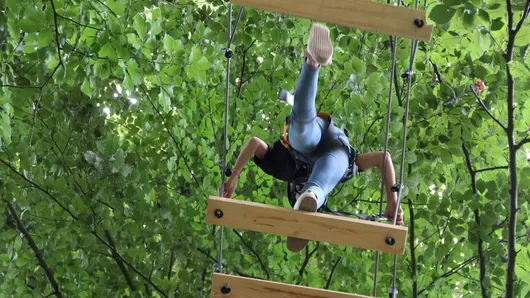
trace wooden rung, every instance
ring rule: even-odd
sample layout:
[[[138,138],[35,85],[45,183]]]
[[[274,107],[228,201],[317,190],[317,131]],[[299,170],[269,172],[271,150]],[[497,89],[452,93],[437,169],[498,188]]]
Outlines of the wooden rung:
[[[208,201],[206,220],[207,223],[252,231],[293,237],[354,247],[398,254],[404,254],[408,229],[407,227],[351,218],[319,213],[311,213],[258,203],[211,196]],[[386,243],[389,236],[393,241],[392,245]]]
[[[334,291],[318,289],[300,286],[262,280],[242,277],[238,277],[219,273],[214,273],[211,292],[211,298],[298,298],[302,297],[307,298],[369,298],[369,296],[360,295]],[[229,293],[224,294],[221,289],[228,284],[229,286]]]
[[[323,22],[327,22],[368,31],[419,40],[426,41],[431,41],[433,26],[427,24],[426,13],[422,10],[412,9],[392,5],[384,3],[373,2],[368,0],[306,0],[302,1],[298,0],[230,0],[233,4],[305,18]],[[424,26],[420,28],[413,23],[419,18],[424,21]]]

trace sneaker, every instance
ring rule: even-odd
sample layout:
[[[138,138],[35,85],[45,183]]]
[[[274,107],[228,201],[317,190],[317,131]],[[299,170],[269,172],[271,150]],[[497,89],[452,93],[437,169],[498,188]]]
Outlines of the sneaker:
[[[328,65],[331,63],[333,52],[333,47],[330,38],[330,31],[326,26],[321,24],[316,23],[312,25],[308,42],[308,51],[312,58],[321,65]]]
[[[294,206],[294,209],[307,212],[316,212],[318,203],[316,196],[312,191],[306,191],[300,195]],[[287,237],[287,248],[292,252],[298,252],[305,248],[309,241],[305,239],[296,238],[292,237]]]

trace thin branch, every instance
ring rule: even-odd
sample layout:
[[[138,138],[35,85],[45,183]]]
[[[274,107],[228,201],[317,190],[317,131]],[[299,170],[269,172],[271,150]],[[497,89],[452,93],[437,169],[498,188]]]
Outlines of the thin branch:
[[[113,255],[118,258],[125,264],[130,268],[137,274],[145,280],[157,291],[164,297],[169,297],[163,290],[154,283],[151,279],[146,276],[131,264],[127,261],[118,253],[114,247],[113,247],[94,231],[90,232],[102,243],[108,248],[112,251]]]
[[[495,166],[497,167],[482,168],[484,169],[475,170],[475,173],[479,173],[489,171],[500,170],[504,169],[508,169],[510,167],[506,166]]]
[[[12,171],[28,183],[45,194],[56,203],[65,211],[70,214],[70,216],[76,220],[78,220],[78,217],[76,216],[65,206],[56,198],[48,191],[44,189],[39,185],[33,181],[27,178],[21,173],[16,170],[11,164],[0,158],[0,162],[8,167]]]
[[[515,37],[522,27],[524,23],[528,17],[530,13],[530,0],[527,0],[525,7],[523,11],[523,16],[522,14],[521,18],[516,26],[516,27],[514,30],[514,37]]]
[[[482,282],[486,276],[486,261],[484,253],[483,244],[483,240],[480,234],[481,233],[477,233],[478,239],[477,247],[479,256],[480,283],[481,292],[483,297],[485,298],[489,297],[488,293],[486,288]],[[471,177],[471,182],[472,194],[475,195],[477,194],[476,180],[476,176],[477,172],[473,170],[470,158],[470,154],[465,145],[464,141],[462,139],[462,149],[464,153],[465,159],[468,170]],[[481,223],[479,209],[473,210],[475,221],[479,230],[481,226]]]
[[[433,67],[434,72],[438,82],[441,83],[445,82],[444,81],[441,75],[439,68],[438,68],[437,64],[433,63],[431,59],[430,61]]]
[[[83,27],[93,29],[99,31],[104,30],[100,28],[98,28],[93,26],[80,23],[70,18],[57,14],[56,16],[65,20],[67,20],[73,23]]]
[[[494,232],[500,228],[508,221],[508,217],[505,218],[505,219],[495,226],[492,230],[488,235],[489,236],[491,236]]]
[[[161,113],[156,107],[153,102],[150,95],[148,93],[144,86],[140,86],[140,88],[146,96],[151,105],[161,119],[165,127],[168,134],[174,143],[175,146],[182,159],[183,159],[186,167],[197,186],[198,188],[201,185],[198,180],[193,173],[190,166],[187,161],[184,153],[180,147],[179,143],[171,132],[171,128],[168,126],[167,121],[163,115]]]
[[[44,271],[54,291],[54,295],[59,298],[65,297],[60,291],[59,286],[53,275],[52,270],[48,266],[44,258],[42,253],[37,246],[33,239],[31,235],[27,230],[24,225],[21,221],[12,204],[8,201],[4,200],[6,202],[9,209],[17,224],[18,229],[21,231],[29,245],[33,251],[37,259],[39,264]]]
[[[437,277],[433,280],[424,288],[418,292],[418,295],[421,296],[421,294],[427,290],[437,282],[438,280],[449,277],[457,273],[468,265],[473,262],[477,259],[477,256],[473,256],[459,264],[452,269],[445,273]]]
[[[174,264],[174,258],[175,248],[172,248],[171,250],[169,266],[168,268],[167,279],[170,280],[171,278],[172,268]]]
[[[339,81],[334,81],[332,85],[328,90],[324,98],[321,102],[320,107],[319,105],[319,110],[322,110],[323,108],[324,103],[325,103],[332,91],[336,89],[338,82]]]
[[[232,230],[240,239],[244,245],[246,247],[253,253],[258,260],[262,268],[265,272],[267,277],[267,280],[270,279],[270,274],[262,259],[258,253],[253,249],[251,245],[250,245],[246,242],[241,234],[237,231],[233,229]]]
[[[378,120],[382,120],[384,118],[382,117],[378,117],[374,119],[367,129],[366,128],[364,135],[363,133],[363,137],[361,143],[360,143],[361,145],[364,144],[366,138],[368,133],[369,133],[373,126]]]
[[[530,143],[530,137],[528,137],[524,139],[519,142],[516,146],[516,150],[518,150],[522,148],[525,144]]]
[[[507,130],[507,128],[491,113],[482,100],[479,94],[472,88],[470,88],[470,89],[475,96],[476,99],[483,109],[484,109],[491,119],[493,119],[503,130],[505,133]]]
[[[47,78],[40,88],[38,99],[34,102],[33,103],[33,118],[30,133],[29,143],[31,147],[32,142],[32,138],[36,122],[36,118],[38,111],[38,107],[42,98],[44,90],[44,89],[54,75],[62,64],[61,60],[55,67],[52,72]]]
[[[108,9],[108,11],[110,11],[113,15],[117,17],[117,14],[111,9],[103,2],[101,0],[97,0],[98,4],[99,3]]]
[[[331,283],[334,273],[336,269],[336,268],[342,259],[342,257],[339,257],[335,262],[333,266],[329,276],[328,278],[325,286],[324,289],[329,289],[329,287]]]
[[[318,241],[314,249],[313,249],[310,253],[307,245],[305,251],[306,253],[305,258],[301,268],[300,268],[299,272],[299,276],[302,277],[309,262],[311,258],[318,249],[319,247],[319,243]]]
[[[58,14],[55,7],[54,0],[50,0],[54,15],[54,19],[55,33],[55,40],[57,48],[58,59],[59,61],[59,65],[64,65],[63,62],[61,52],[59,33],[58,18]]]
[[[40,89],[40,86],[19,86],[6,84],[4,85],[0,85],[0,88],[6,87],[7,88],[25,89]]]
[[[108,242],[113,248],[112,253],[112,257],[113,257],[125,278],[128,285],[131,289],[131,290],[136,291],[136,288],[131,277],[124,264],[120,257],[118,256],[116,251],[115,248],[115,244],[108,230],[105,230],[104,232]]]

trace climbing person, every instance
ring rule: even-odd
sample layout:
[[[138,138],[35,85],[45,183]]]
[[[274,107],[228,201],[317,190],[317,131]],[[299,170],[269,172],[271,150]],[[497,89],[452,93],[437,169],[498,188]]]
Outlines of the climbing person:
[[[266,173],[280,180],[291,181],[308,169],[299,167],[300,162],[310,165],[309,177],[303,191],[294,204],[293,209],[308,212],[315,212],[324,204],[328,194],[336,187],[348,170],[352,156],[349,141],[344,131],[334,126],[330,116],[322,113],[317,113],[315,104],[318,81],[318,75],[320,68],[331,63],[333,51],[328,28],[321,24],[312,24],[307,49],[303,50],[305,56],[300,75],[296,88],[288,129],[284,134],[284,138],[275,142],[272,147],[257,137],[251,137],[244,146],[240,153],[232,170],[232,174],[224,184],[224,197],[232,198],[238,183],[238,178],[244,166],[253,158],[254,163]],[[354,164],[362,171],[374,168],[383,169],[383,162],[385,158],[385,186],[387,197],[387,204],[384,216],[392,220],[397,206],[397,195],[391,189],[395,182],[395,174],[390,154],[382,152],[355,155]],[[302,239],[287,237],[287,246],[290,251],[296,252],[302,250],[309,241]],[[403,225],[402,209],[399,208],[396,225]]]

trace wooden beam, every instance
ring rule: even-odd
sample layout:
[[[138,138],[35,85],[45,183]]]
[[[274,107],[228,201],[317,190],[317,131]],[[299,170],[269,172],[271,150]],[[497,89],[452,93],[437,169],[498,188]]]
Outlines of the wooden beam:
[[[384,3],[373,2],[368,0],[306,0],[302,1],[298,0],[229,0],[234,4],[273,12],[286,14],[294,16],[356,28],[367,31],[425,41],[431,41],[433,26],[427,24],[426,11],[396,6]],[[413,23],[418,18],[424,21],[424,25],[421,29]]]
[[[298,298],[302,297],[307,298],[369,298],[369,296],[360,295],[334,291],[318,289],[263,280],[240,277],[217,273],[214,273],[211,291],[211,298]],[[223,294],[221,289],[228,283],[230,289],[229,293]]]
[[[206,223],[220,225],[252,231],[293,237],[348,246],[397,254],[404,254],[408,229],[407,227],[351,218],[319,213],[311,213],[258,203],[211,196],[208,201]],[[391,245],[386,243],[387,237],[392,237],[395,242]],[[216,217],[221,214],[221,217]]]

